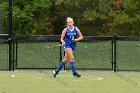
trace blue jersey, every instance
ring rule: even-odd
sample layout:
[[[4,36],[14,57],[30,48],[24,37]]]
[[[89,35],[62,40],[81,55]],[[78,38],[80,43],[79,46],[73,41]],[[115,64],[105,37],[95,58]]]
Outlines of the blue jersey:
[[[71,48],[74,52],[76,49],[76,43],[72,43],[72,39],[73,40],[76,38],[77,34],[76,27],[73,28],[73,30],[70,30],[67,26],[66,31],[66,33],[64,39],[65,42],[64,49],[69,48]]]
[[[74,26],[73,30],[70,30],[67,26],[66,31],[66,33],[64,39],[65,43],[72,43],[72,39],[73,40],[76,38],[77,34],[76,27]]]

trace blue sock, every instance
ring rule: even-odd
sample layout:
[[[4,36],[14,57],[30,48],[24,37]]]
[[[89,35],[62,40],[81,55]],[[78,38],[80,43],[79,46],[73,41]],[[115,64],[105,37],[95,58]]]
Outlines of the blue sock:
[[[61,70],[65,63],[66,62],[61,61],[56,70],[55,69],[56,74],[58,74],[60,70]]]
[[[76,75],[75,63],[76,62],[70,62],[71,69],[74,75],[75,73]]]

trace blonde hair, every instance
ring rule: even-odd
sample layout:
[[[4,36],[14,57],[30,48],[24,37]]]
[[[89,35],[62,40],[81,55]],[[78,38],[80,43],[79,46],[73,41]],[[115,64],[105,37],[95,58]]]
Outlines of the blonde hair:
[[[69,17],[67,17],[67,23],[69,21],[73,21],[73,18]]]

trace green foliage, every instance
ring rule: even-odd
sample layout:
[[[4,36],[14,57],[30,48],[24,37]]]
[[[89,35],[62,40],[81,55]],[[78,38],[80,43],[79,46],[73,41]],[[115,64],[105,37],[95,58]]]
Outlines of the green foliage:
[[[46,26],[49,25],[48,18],[46,17],[46,13],[49,8],[51,4],[49,0],[29,0],[31,1],[27,0],[14,0],[13,3],[13,31],[15,31],[15,33],[20,34],[33,34],[38,33],[35,31],[39,31],[45,29]],[[8,2],[4,1],[6,2],[3,2],[0,6],[2,9],[4,13],[3,24],[6,28],[8,24]],[[40,25],[41,22],[44,22],[45,24]],[[40,18],[43,17],[43,19]]]
[[[70,16],[74,18],[75,22],[75,25],[79,27],[84,34],[85,35],[111,35],[115,34],[122,35],[140,35],[140,5],[140,1],[138,0],[14,0],[13,3],[13,31],[18,34],[60,34],[62,29],[66,26],[65,21],[66,17]],[[7,1],[3,1],[0,5],[0,7],[3,11],[4,12],[3,23],[3,27],[7,32],[8,18],[8,0]]]
[[[108,26],[108,33],[110,28],[111,30],[112,28],[113,33],[112,34],[116,33],[120,35],[136,35],[140,35],[140,34],[138,34],[139,32],[140,27],[139,26],[135,26],[139,24],[139,13],[140,15],[139,11],[140,11],[138,8],[140,7],[140,1],[134,0],[122,0],[124,1],[120,3],[121,7],[120,8],[116,10],[117,9],[112,8],[111,3],[111,1],[109,0],[96,0],[100,2],[98,3],[97,7],[98,5],[98,10],[94,9],[86,10],[84,12],[84,20],[87,22],[97,21],[104,20],[108,20],[103,24],[105,24],[107,28]],[[103,26],[102,27],[103,29]]]

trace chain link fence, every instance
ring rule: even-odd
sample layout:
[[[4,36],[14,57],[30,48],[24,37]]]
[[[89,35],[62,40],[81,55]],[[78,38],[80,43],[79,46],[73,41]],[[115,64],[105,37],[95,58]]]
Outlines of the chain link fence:
[[[17,49],[16,47],[17,53],[17,60],[16,67],[19,69],[41,69],[48,68],[46,69],[56,68],[56,67],[63,58],[64,54],[64,48],[62,47],[57,47],[53,49],[48,49],[47,46],[51,46],[60,44],[59,40],[60,36],[44,36],[38,35],[40,36],[19,37],[17,40]],[[98,69],[111,70],[112,68],[112,37],[97,37],[93,38],[91,37],[87,37],[89,38],[85,38],[85,40],[81,42],[77,42],[77,48],[75,52],[74,51],[75,60],[77,67],[77,69]],[[70,69],[69,65],[69,61],[65,66],[65,69]]]
[[[118,37],[117,44],[117,69],[120,70],[140,70],[140,56],[139,58],[140,54],[140,37]]]
[[[115,65],[116,66],[118,71],[120,70],[127,71],[140,71],[140,57],[139,59],[140,51],[140,37],[136,37],[128,36],[130,37],[121,36],[117,36],[116,40],[117,42],[116,46],[114,46],[113,42],[114,42],[112,37],[101,37],[91,36],[89,37],[84,37],[84,40],[81,42],[77,42],[77,48],[75,52],[74,53],[77,69],[88,70],[98,70],[96,69],[103,70],[114,70]],[[34,35],[36,36],[19,36],[14,38],[13,41],[13,48],[14,52],[13,53],[13,62],[15,69],[55,69],[59,63],[63,58],[65,53],[63,47],[57,47],[53,49],[48,49],[49,46],[52,46],[60,44],[59,40],[60,36],[38,35],[39,36]],[[8,69],[9,67],[9,58],[8,35],[1,34],[0,37],[0,69]],[[69,65],[69,61],[65,66],[65,69],[70,69]],[[115,60],[116,62],[118,64],[115,64]],[[117,52],[115,54],[114,50],[115,51]]]
[[[8,67],[9,62],[7,61],[9,61],[8,52],[8,45],[7,38],[8,40],[8,35],[4,34],[6,35],[2,34],[0,36],[0,69],[3,70],[8,70],[9,66]]]

